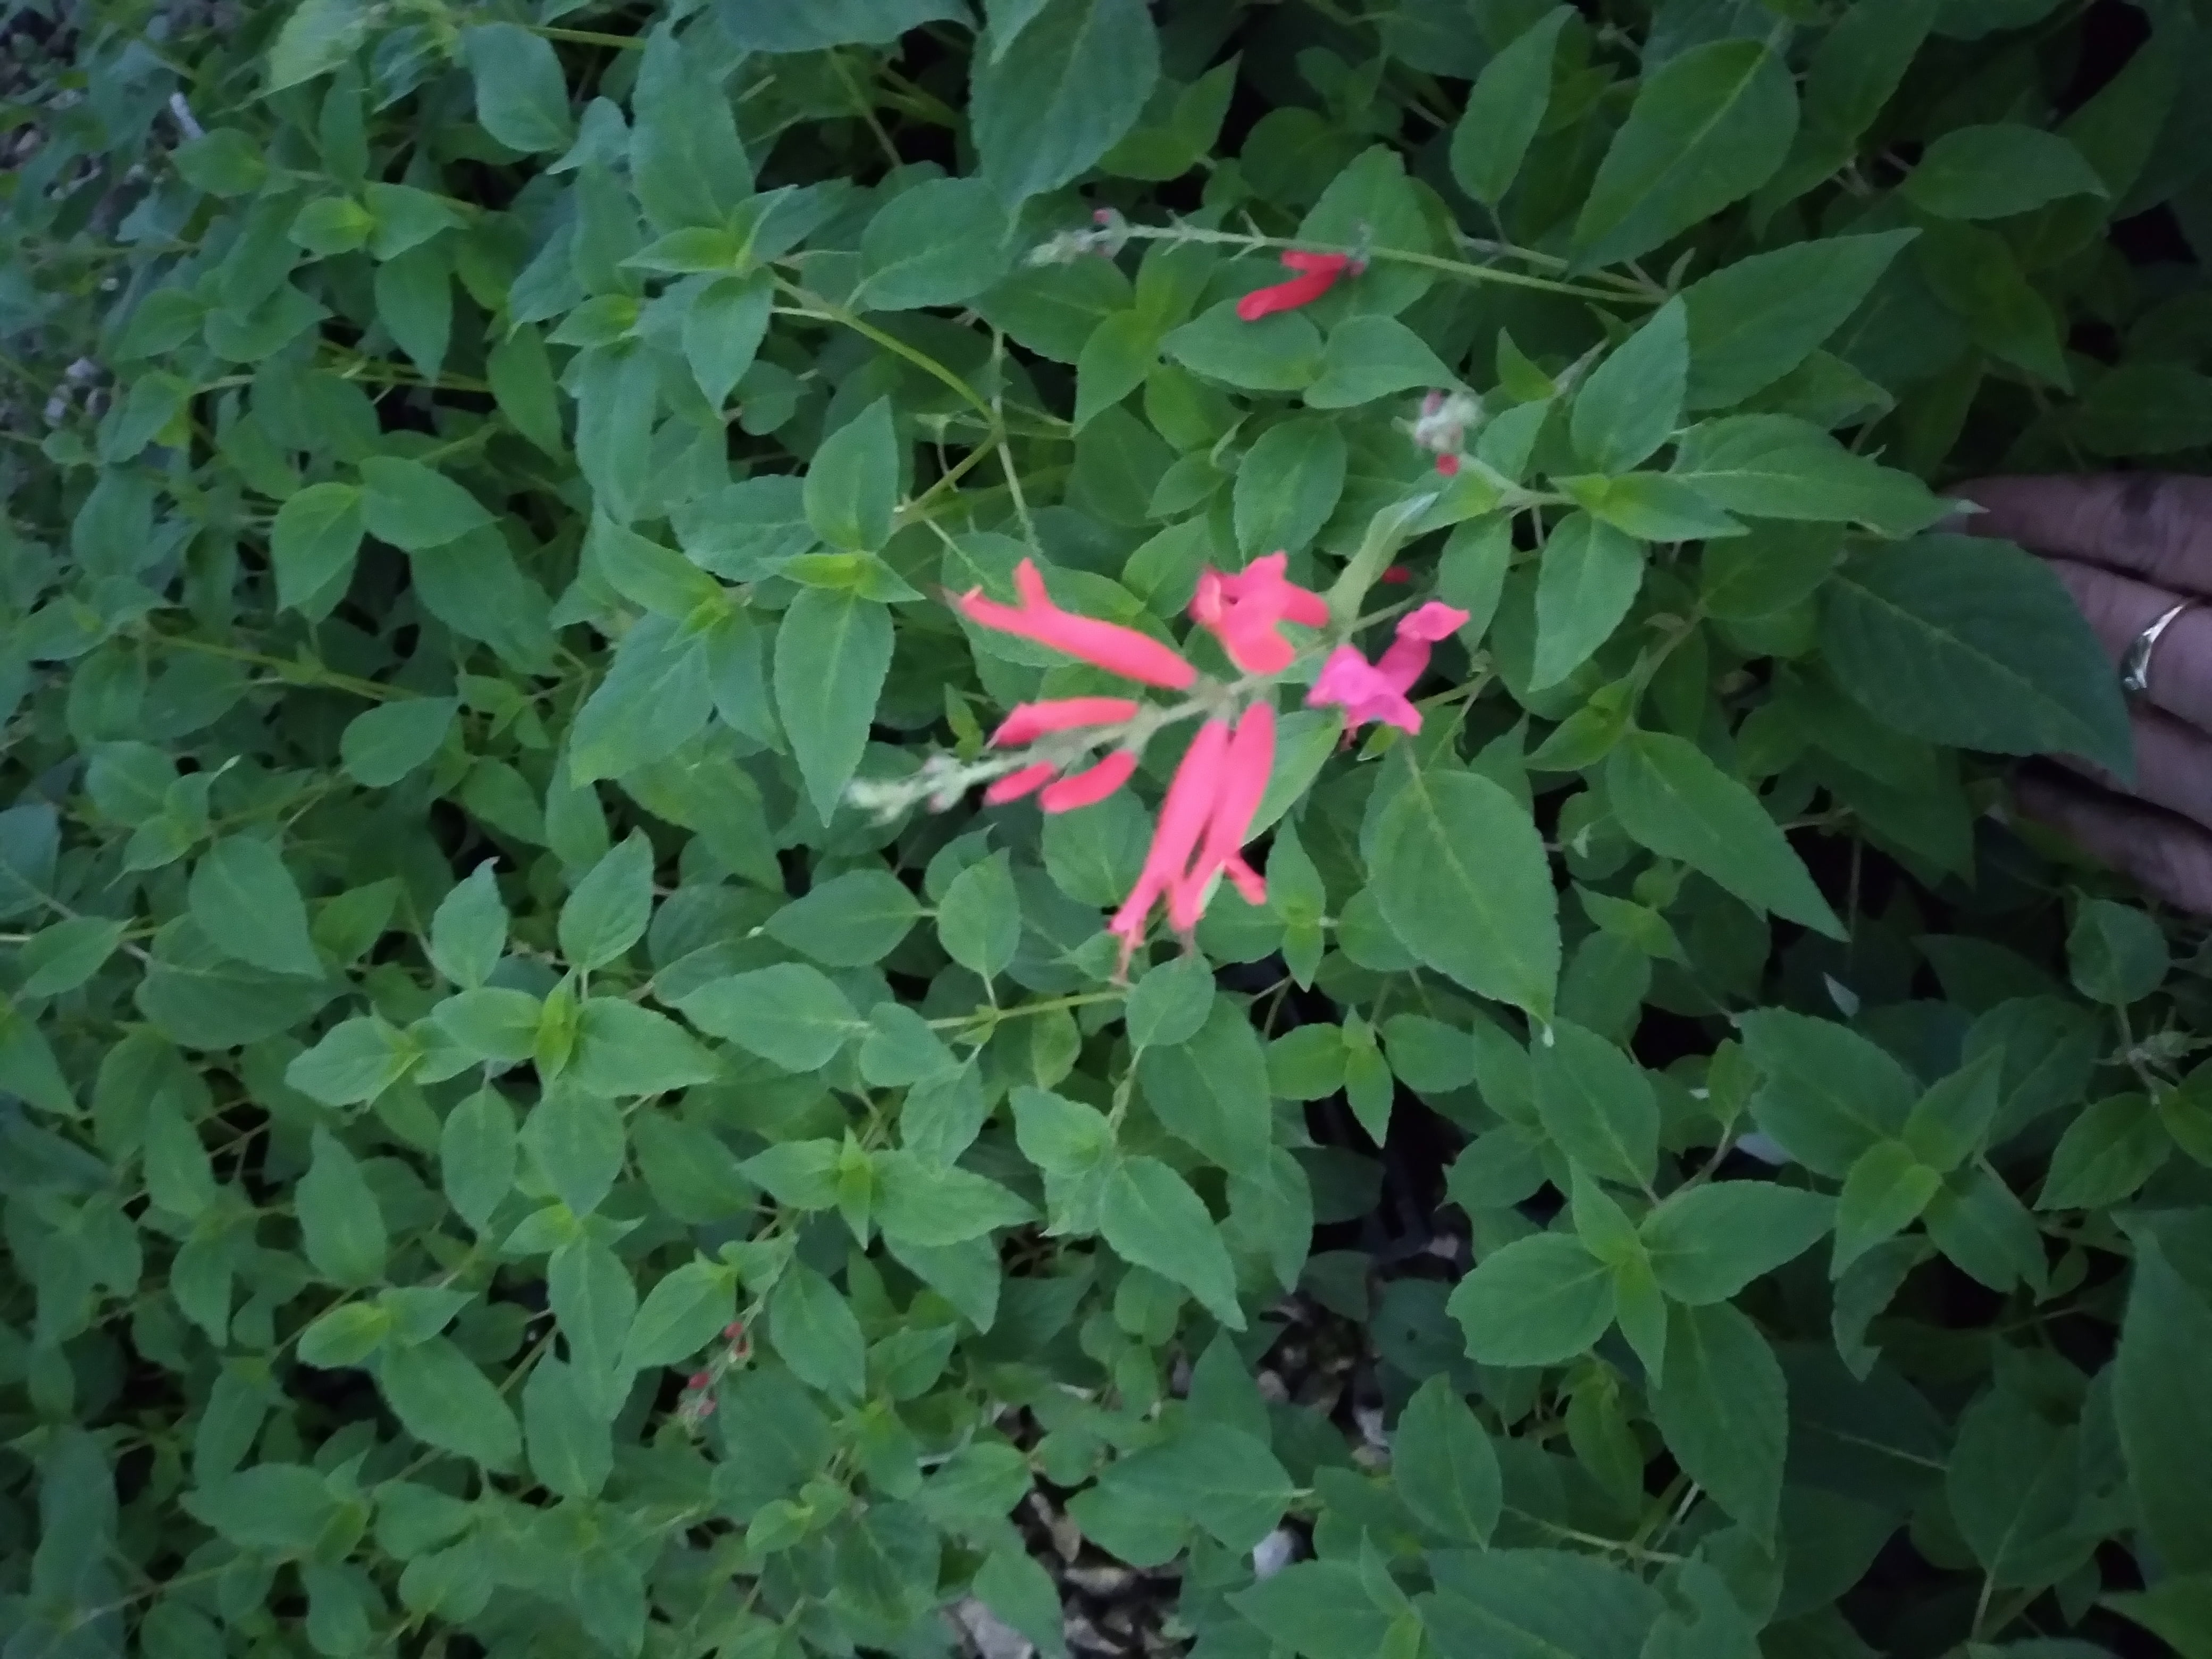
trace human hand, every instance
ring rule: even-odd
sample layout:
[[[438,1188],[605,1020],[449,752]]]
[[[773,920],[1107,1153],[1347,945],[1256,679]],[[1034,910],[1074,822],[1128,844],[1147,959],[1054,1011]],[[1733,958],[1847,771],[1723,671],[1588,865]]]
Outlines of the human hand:
[[[2193,600],[2160,630],[2148,665],[2148,687],[2130,697],[2137,774],[2130,784],[2071,757],[2029,769],[2016,781],[2016,799],[2025,813],[2058,830],[2162,897],[2197,913],[2212,915],[2212,479],[2136,473],[2083,477],[2002,477],[1972,481],[1947,492],[1984,507],[1960,526],[1970,532],[2009,538],[2045,560],[2064,582],[2121,673],[2139,639],[2176,606]]]

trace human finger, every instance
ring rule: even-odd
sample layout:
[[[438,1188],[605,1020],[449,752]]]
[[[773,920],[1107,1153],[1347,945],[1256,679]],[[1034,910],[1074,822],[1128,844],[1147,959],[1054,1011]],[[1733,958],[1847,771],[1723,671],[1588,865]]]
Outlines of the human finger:
[[[2184,818],[2050,772],[2029,770],[2015,780],[2014,797],[2023,813],[2066,836],[2097,858],[2129,875],[2157,896],[2200,915],[2212,915],[2212,834]]]
[[[1965,515],[1957,525],[1967,532],[2008,538],[2035,552],[2092,562],[2186,594],[2212,595],[2212,479],[2147,472],[2077,477],[1996,477],[1969,481],[1946,492],[1985,510]]]
[[[2174,592],[2092,564],[2056,557],[2048,563],[2067,587],[2118,671],[2136,640],[2180,600]],[[2161,632],[2151,653],[2145,699],[2153,705],[2208,731],[2212,731],[2212,604],[2182,611]]]
[[[2052,757],[2056,763],[2091,780],[2108,792],[2130,795],[2186,817],[2212,831],[2212,737],[2182,720],[2158,710],[2138,708],[2130,719],[2136,770],[2131,781],[2123,782],[2100,768],[2071,757]]]

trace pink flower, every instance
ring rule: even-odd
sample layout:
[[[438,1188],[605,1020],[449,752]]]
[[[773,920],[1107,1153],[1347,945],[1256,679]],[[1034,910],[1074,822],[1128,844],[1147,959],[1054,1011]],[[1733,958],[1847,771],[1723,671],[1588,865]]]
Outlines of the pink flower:
[[[1205,721],[1186,752],[1164,799],[1152,841],[1139,878],[1108,927],[1121,942],[1122,969],[1146,933],[1152,911],[1183,878],[1212,815],[1231,738],[1230,726],[1220,720]]]
[[[1019,799],[1041,788],[1057,776],[1060,768],[1052,763],[1038,763],[1020,769],[995,781],[987,787],[984,797],[986,805],[997,805]]]
[[[1280,283],[1249,292],[1238,301],[1236,309],[1240,319],[1251,323],[1274,313],[1299,308],[1324,295],[1352,264],[1349,256],[1339,253],[1317,253],[1291,250],[1282,252],[1280,264],[1300,274]]]
[[[1307,698],[1309,707],[1336,706],[1344,708],[1347,732],[1371,721],[1388,723],[1413,734],[1419,731],[1422,719],[1406,695],[1426,670],[1433,645],[1468,623],[1469,612],[1432,600],[1400,620],[1394,641],[1377,664],[1370,664],[1354,647],[1342,646],[1330,654]]]
[[[1179,690],[1191,685],[1197,672],[1172,648],[1136,630],[1068,612],[1052,602],[1033,561],[1024,559],[1014,572],[1020,604],[1012,607],[988,599],[977,588],[956,599],[960,611],[975,623],[1030,640],[1140,683]]]
[[[1246,708],[1231,737],[1219,769],[1214,801],[1196,862],[1170,895],[1170,924],[1185,934],[1197,927],[1218,877],[1225,873],[1249,902],[1256,906],[1266,901],[1265,881],[1241,858],[1241,850],[1271,776],[1275,745],[1275,714],[1270,704],[1256,702]]]
[[[1328,604],[1320,595],[1286,580],[1287,554],[1281,550],[1256,560],[1243,572],[1228,575],[1210,567],[1201,574],[1188,613],[1218,637],[1234,665],[1246,673],[1281,673],[1296,659],[1296,647],[1279,632],[1279,624],[1286,621],[1316,629],[1328,625]]]
[[[1401,690],[1396,688],[1353,647],[1346,644],[1331,653],[1307,698],[1308,707],[1339,706],[1344,709],[1347,732],[1373,720],[1393,725],[1412,734],[1419,732],[1422,719]]]
[[[1403,565],[1394,564],[1386,568],[1380,574],[1376,580],[1384,585],[1408,585],[1413,580],[1413,574],[1409,568]]]
[[[1022,704],[1014,708],[989,739],[994,746],[1012,747],[1030,743],[1042,736],[1067,730],[1119,724],[1134,718],[1139,712],[1139,704],[1133,700],[1103,696],[1048,700]]]
[[[1135,769],[1138,757],[1133,750],[1124,750],[1113,752],[1085,770],[1054,782],[1044,788],[1039,798],[1040,807],[1048,813],[1059,813],[1088,806],[1103,799],[1128,780]]]
[[[1435,463],[1435,470],[1440,474],[1447,477],[1455,477],[1461,469],[1462,459],[1455,452],[1437,454]]]

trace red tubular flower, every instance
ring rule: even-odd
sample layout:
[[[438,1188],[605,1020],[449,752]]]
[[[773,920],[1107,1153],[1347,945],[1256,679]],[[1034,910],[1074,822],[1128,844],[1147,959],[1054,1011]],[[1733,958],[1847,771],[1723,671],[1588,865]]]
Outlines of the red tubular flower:
[[[1296,658],[1296,647],[1279,632],[1279,623],[1286,621],[1313,628],[1327,626],[1328,608],[1322,596],[1286,580],[1287,553],[1279,550],[1254,562],[1243,572],[1227,575],[1209,567],[1200,576],[1188,613],[1216,636],[1236,666],[1247,673],[1281,673]]]
[[[1134,718],[1140,711],[1140,705],[1133,700],[1105,696],[1091,696],[1048,700],[1022,704],[1014,708],[989,739],[994,746],[1012,747],[1032,742],[1042,736],[1067,730],[1118,724]]]
[[[1238,301],[1236,310],[1240,319],[1251,323],[1273,313],[1303,307],[1324,295],[1352,263],[1349,256],[1339,253],[1317,253],[1291,250],[1281,253],[1280,264],[1300,274],[1283,282],[1248,293]]]
[[[1178,932],[1188,933],[1201,918],[1217,878],[1225,872],[1248,902],[1255,905],[1265,902],[1265,881],[1241,858],[1241,850],[1271,777],[1275,746],[1275,715],[1272,706],[1263,702],[1249,705],[1240,719],[1221,762],[1215,797],[1196,862],[1170,895],[1170,921]]]
[[[1191,860],[1212,815],[1231,738],[1231,729],[1224,721],[1212,719],[1204,723],[1182,761],[1164,799],[1154,836],[1138,879],[1108,927],[1121,942],[1122,969],[1145,935],[1153,908],[1186,877]]]
[[[1015,577],[1020,604],[1012,607],[988,599],[977,588],[957,599],[961,611],[976,623],[1030,640],[1140,683],[1180,690],[1194,682],[1197,672],[1171,647],[1133,629],[1067,612],[1052,601],[1034,562],[1025,559],[1017,568]]]
[[[1125,750],[1112,753],[1083,771],[1061,779],[1046,787],[1039,798],[1039,805],[1046,813],[1060,813],[1093,805],[1103,799],[1128,780],[1136,768],[1137,757],[1133,751]]]
[[[1457,453],[1446,453],[1437,455],[1434,469],[1440,474],[1447,477],[1455,477],[1461,469],[1462,459]]]
[[[1037,763],[1017,770],[997,780],[987,787],[984,797],[986,805],[996,805],[1018,799],[1042,787],[1056,777],[1060,768],[1050,763]]]
[[[1419,731],[1422,719],[1406,695],[1427,667],[1433,643],[1449,636],[1468,620],[1469,612],[1432,600],[1400,620],[1393,642],[1378,663],[1370,664],[1354,647],[1342,646],[1329,655],[1307,699],[1308,707],[1337,706],[1344,709],[1347,732],[1372,720],[1390,724],[1413,734]]]

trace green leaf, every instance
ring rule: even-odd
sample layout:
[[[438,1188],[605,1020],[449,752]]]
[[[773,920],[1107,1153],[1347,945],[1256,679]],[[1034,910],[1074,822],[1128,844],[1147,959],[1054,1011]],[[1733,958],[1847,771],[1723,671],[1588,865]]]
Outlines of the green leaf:
[[[124,923],[102,917],[76,916],[60,920],[32,937],[23,946],[17,962],[24,975],[20,989],[25,999],[59,994],[82,985],[111,957],[125,931]]]
[[[635,830],[606,853],[578,881],[560,910],[557,934],[562,953],[572,967],[584,971],[601,967],[624,954],[644,934],[653,904],[653,849],[642,830]]]
[[[1771,519],[1858,524],[1891,536],[1913,535],[1954,510],[1918,480],[1850,451],[1808,422],[1784,416],[1749,415],[1711,421],[1692,429],[1680,446],[1668,478],[1686,485],[1710,501],[1735,513]]]
[[[2077,194],[2108,195],[2104,181],[2075,146],[2057,134],[2014,123],[1958,127],[1933,139],[1899,188],[1900,193],[1921,211],[1946,219],[1977,220],[2002,218],[2029,212],[2051,202]]]
[[[700,1259],[683,1265],[662,1277],[643,1300],[624,1340],[622,1368],[631,1370],[684,1363],[717,1339],[736,1315],[736,1279],[731,1268]]]
[[[1101,319],[1085,341],[1077,361],[1077,390],[1074,423],[1079,431],[1107,409],[1115,407],[1141,385],[1159,360],[1161,335],[1159,321],[1145,311],[1133,308],[1115,312]]]
[[[1497,784],[1472,773],[1413,773],[1382,810],[1369,862],[1376,897],[1392,931],[1419,959],[1473,991],[1522,1006],[1540,1019],[1549,1017],[1561,958],[1556,898],[1548,861],[1529,811]]]
[[[942,178],[925,180],[897,194],[878,209],[860,237],[861,282],[853,301],[856,308],[890,311],[961,304],[980,294],[1006,272],[1011,262],[1011,222],[993,188],[981,179]]]
[[[2075,1522],[2082,1498],[2082,1460],[2078,1431],[2057,1427],[2019,1394],[2002,1386],[1980,1398],[1962,1415],[1946,1478],[1946,1496],[1960,1530],[1990,1583],[1999,1587],[2042,1589],[2085,1559],[2094,1546]]]
[[[1562,490],[1581,507],[1604,524],[1638,540],[1664,542],[1729,538],[1745,534],[1744,527],[1691,485],[1673,475],[1643,471],[1608,478],[1595,475],[1562,477],[1557,481]]]
[[[279,606],[319,615],[328,611],[343,591],[342,580],[349,580],[365,526],[361,489],[337,482],[309,485],[288,497],[276,514],[270,531],[270,555],[276,579]]]
[[[1193,1519],[1231,1552],[1247,1553],[1276,1527],[1297,1491],[1286,1470],[1263,1441],[1243,1430],[1219,1422],[1192,1420],[1173,1439],[1121,1459],[1109,1469],[1101,1485],[1121,1494],[1138,1498],[1166,1511]]]
[[[1019,945],[1022,919],[1008,856],[1001,852],[969,866],[955,878],[939,901],[936,925],[939,941],[949,957],[987,981],[1004,971],[1014,957]]]
[[[2212,1364],[2212,1304],[2170,1263],[2162,1243],[2147,1229],[2136,1229],[2133,1278],[2113,1369],[2113,1407],[2119,1439],[2143,1531],[2168,1571],[2177,1573],[2212,1572],[2212,1509],[2203,1503],[2202,1470],[2212,1465],[2212,1396],[2203,1385],[2207,1366]]]
[[[166,1092],[148,1104],[143,1125],[143,1170],[149,1196],[156,1206],[173,1214],[190,1218],[198,1217],[216,1199],[217,1191],[211,1160],[197,1129],[169,1093]]]
[[[1900,1133],[1919,1091],[1912,1079],[1887,1051],[1842,1025],[1772,1007],[1741,1015],[1737,1024],[1746,1051],[1765,1080],[1751,1097],[1750,1110],[1758,1127],[1795,1160],[1821,1175],[1841,1180],[1867,1149]]]
[[[1152,1270],[1188,1289],[1223,1326],[1242,1331],[1247,1323],[1237,1302],[1234,1268],[1210,1212],[1180,1175],[1159,1160],[1141,1156],[1124,1160],[1108,1176],[1100,1200],[1099,1230],[1109,1246],[1126,1261]]]
[[[351,1152],[327,1131],[318,1127],[313,1134],[311,1165],[297,1183],[295,1209],[306,1255],[322,1277],[343,1285],[367,1285],[380,1279],[388,1249],[386,1224],[376,1199]]]
[[[2049,1170],[2036,1203],[2037,1209],[2106,1209],[2131,1196],[2170,1156],[2174,1142],[2148,1096],[2132,1091],[2095,1102],[2072,1121],[2051,1153]]]
[[[1545,1129],[1573,1161],[1596,1176],[1638,1188],[1648,1187],[1656,1171],[1660,1115],[1653,1086],[1641,1067],[1611,1042],[1563,1018],[1531,1045],[1530,1060],[1537,1109]]]
[[[814,811],[825,821],[833,816],[861,758],[892,655],[894,630],[887,607],[850,592],[806,587],[795,597],[777,630],[773,672],[776,705]]]
[[[1665,1606],[1656,1592],[1628,1573],[1589,1555],[1545,1549],[1437,1552],[1431,1557],[1437,1591],[1417,1598],[1420,1619],[1438,1655],[1451,1659],[1635,1659]]]
[[[878,551],[890,537],[899,486],[899,453],[890,399],[880,398],[825,438],[808,466],[804,481],[804,505],[807,522],[823,542],[852,551]]]
[[[346,772],[365,787],[388,787],[433,758],[443,743],[459,707],[457,698],[417,697],[381,704],[354,717],[340,737],[340,757]]]
[[[507,148],[525,153],[566,149],[575,135],[562,69],[552,44],[541,35],[512,23],[492,23],[466,29],[461,35],[462,52],[474,81],[478,122],[491,137]]]
[[[921,915],[921,906],[910,890],[893,875],[879,867],[847,871],[817,884],[801,897],[783,907],[765,924],[769,936],[833,967],[860,967],[879,961],[898,945]]]
[[[343,1303],[319,1316],[301,1333],[295,1349],[301,1362],[325,1370],[359,1365],[376,1352],[393,1328],[393,1316],[388,1309],[370,1302]]]
[[[1648,458],[1666,442],[1680,419],[1689,366],[1687,311],[1679,296],[1661,307],[1591,373],[1574,396],[1570,431],[1576,451],[1588,465],[1607,473],[1626,472]]]
[[[1613,750],[1605,767],[1607,794],[1621,827],[1630,836],[1661,856],[1681,860],[1754,908],[1766,909],[1839,939],[1845,932],[1780,829],[1749,789],[1723,772],[1689,740],[1665,733],[1638,732],[1625,735]]]
[[[716,1079],[721,1072],[713,1055],[672,1018],[620,997],[590,997],[579,1008],[573,1055],[566,1076],[580,1088],[618,1098],[665,1093]]]
[[[1686,1475],[1704,1487],[1722,1510],[1761,1540],[1772,1540],[1777,1524],[1789,1424],[1785,1379],[1769,1344],[1748,1318],[1726,1302],[1699,1307],[1673,1306],[1669,1310],[1667,1366],[1663,1381],[1650,1392],[1653,1415],[1668,1449]]]
[[[478,1061],[509,1065],[532,1059],[545,1016],[542,1000],[528,993],[507,988],[485,986],[461,991],[439,1002],[431,1014],[440,1030],[466,1054]]]
[[[1942,1185],[1942,1172],[1923,1164],[1901,1140],[1882,1139],[1868,1147],[1853,1162],[1845,1175],[1836,1212],[1836,1237],[1831,1277],[1839,1277],[1866,1252],[1899,1232],[1918,1217]]]
[[[272,973],[319,978],[325,971],[311,940],[305,906],[291,874],[269,842],[242,833],[219,839],[194,867],[186,893],[191,917],[209,940],[225,954]]]
[[[1691,409],[1719,409],[1740,404],[1796,368],[1852,315],[1915,232],[1908,229],[1818,239],[1758,253],[1705,276],[1684,291],[1691,356],[1686,400]]]
[[[852,1038],[867,1029],[842,991],[817,969],[804,964],[781,963],[714,980],[677,1000],[677,1006],[693,1024],[711,1035],[728,1039],[787,1071],[802,1074],[820,1069]]]
[[[1273,1137],[1267,1060],[1248,1013],[1228,999],[1215,998],[1200,1028],[1182,1043],[1149,1047],[1138,1057],[1137,1077],[1145,1101],[1164,1127],[1221,1167],[1245,1176],[1258,1176],[1265,1169]]]
[[[328,1032],[315,1045],[294,1057],[283,1073],[287,1084],[323,1103],[339,1107],[373,1101],[407,1074],[422,1057],[415,1039],[374,1015],[347,1019]]]
[[[934,1164],[906,1152],[887,1151],[872,1155],[877,1180],[876,1222],[887,1237],[896,1236],[907,1244],[930,1247],[952,1245],[1035,1218],[1031,1207],[1000,1183],[957,1167]]]
[[[2081,903],[2068,937],[2069,975],[2076,989],[2094,1001],[2122,1008],[2150,996],[2166,978],[2171,963],[2166,939],[2157,923],[2142,909],[2107,900],[2088,899]]]
[[[599,1413],[574,1365],[549,1354],[539,1358],[521,1389],[523,1423],[531,1472],[542,1485],[564,1498],[588,1500],[597,1496],[612,1471],[614,1455],[611,1427]]]
[[[380,1391],[404,1429],[426,1444],[501,1471],[514,1467],[521,1451],[521,1434],[512,1409],[480,1370],[447,1338],[437,1337],[406,1346],[386,1346],[378,1358],[375,1372]]]
[[[1305,390],[1304,401],[1312,409],[1350,408],[1410,389],[1447,387],[1455,385],[1457,378],[1419,336],[1395,318],[1374,313],[1346,317],[1329,331],[1320,374]]]
[[[1537,578],[1535,604],[1537,630],[1534,662],[1528,678],[1532,690],[1555,685],[1583,665],[1612,635],[1633,604],[1645,578],[1645,550],[1639,541],[1578,511],[1560,520],[1545,543]]]
[[[1576,264],[1584,269],[1637,258],[1754,191],[1774,172],[1788,151],[1799,119],[1796,98],[1790,72],[1779,56],[1758,41],[1724,40],[1690,47],[1644,78],[1628,118],[1609,147],[1583,206],[1573,235]]]
[[[1834,1201],[1824,1195],[1765,1181],[1729,1181],[1693,1187],[1675,1193],[1644,1220],[1639,1233],[1660,1289],[1674,1302],[1701,1305],[1731,1299],[1751,1281],[1797,1258],[1828,1231],[1835,1218]]]
[[[1447,1376],[1431,1376],[1415,1391],[1401,1414],[1391,1441],[1393,1481],[1399,1498],[1425,1527],[1456,1544],[1488,1546],[1502,1512],[1503,1490],[1498,1460],[1487,1435]]]
[[[1190,952],[1146,970],[1131,989],[1124,1012],[1131,1046],[1138,1049],[1178,1045],[1191,1041],[1207,1023],[1215,1003],[1215,983],[1212,969],[1202,957]]]
[[[1535,1367],[1559,1364],[1589,1350],[1614,1320],[1615,1299],[1612,1271],[1571,1234],[1543,1233],[1514,1241],[1486,1255],[1453,1291],[1447,1306],[1466,1334],[1467,1351],[1480,1364]]]
[[[865,1389],[865,1351],[861,1331],[849,1305],[828,1279],[800,1261],[787,1266],[767,1299],[768,1338],[775,1351],[799,1378],[811,1386],[848,1401],[860,1400]]]
[[[432,916],[428,950],[433,964],[448,981],[465,988],[481,986],[496,967],[505,950],[508,918],[497,884],[493,860],[485,860],[468,877],[450,889]]]
[[[1939,742],[2012,754],[2058,751],[2081,755],[2124,776],[2132,775],[2132,747],[2126,707],[2109,659],[2062,583],[2047,567],[2007,544],[1960,535],[1929,535],[1857,555],[1828,583],[1821,619],[1820,642],[1835,679],[1877,716],[1900,731]]]
[[[483,1233],[492,1215],[513,1188],[518,1165],[517,1140],[512,1109],[495,1091],[487,1086],[460,1101],[447,1115],[441,1133],[439,1153],[442,1187],[455,1211],[479,1234]]]
[[[621,1171],[626,1152],[626,1137],[622,1113],[604,1096],[563,1084],[548,1091],[527,1115],[520,1138],[537,1175],[553,1195],[577,1216],[589,1214],[604,1200]]]
[[[705,726],[714,708],[714,690],[705,641],[670,617],[647,615],[627,633],[615,650],[611,667],[579,711],[568,737],[568,768],[572,781],[586,785],[600,778],[621,776],[675,753]]]
[[[368,532],[393,546],[411,552],[442,547],[495,523],[490,514],[464,488],[422,462],[374,454],[361,461],[362,517]]]
[[[1347,465],[1347,443],[1337,422],[1325,416],[1303,416],[1285,421],[1266,430],[1239,462],[1233,489],[1233,515],[1238,547],[1249,556],[1286,549],[1295,553],[1305,548],[1334,510],[1343,490]]]
[[[451,260],[443,246],[423,246],[401,253],[377,267],[372,285],[379,321],[428,382],[436,382],[451,341],[453,315]]]
[[[774,282],[763,270],[743,276],[724,276],[700,289],[684,312],[682,335],[684,355],[702,395],[719,410],[726,402],[731,391],[752,365],[768,329],[773,308]]]
[[[1168,357],[1199,375],[1246,390],[1296,392],[1314,382],[1322,372],[1324,356],[1322,337],[1310,321],[1294,312],[1279,313],[1249,324],[1237,315],[1234,301],[1224,301],[1164,335],[1160,345]]]
[[[266,91],[273,94],[333,70],[350,58],[364,39],[369,26],[371,13],[356,0],[301,0],[281,27],[266,59]]]
[[[229,1474],[185,1497],[185,1508],[240,1549],[282,1556],[304,1554],[339,1516],[339,1501],[319,1471],[301,1465],[271,1462]]]
[[[1143,0],[1045,0],[1030,22],[993,58],[971,67],[969,125],[982,174],[1006,202],[1016,203],[1066,184],[1090,167],[1135,125],[1159,76],[1159,44]]]
[[[1550,103],[1557,42],[1561,28],[1574,14],[1570,7],[1553,8],[1530,25],[1486,64],[1475,80],[1461,118],[1453,131],[1449,155],[1452,176],[1468,194],[1494,210],[1511,185]]]
[[[1382,1650],[1390,1620],[1367,1594],[1357,1567],[1345,1561],[1300,1561],[1229,1597],[1230,1603],[1262,1631],[1278,1650],[1287,1650],[1304,1659],[1367,1659]]]

